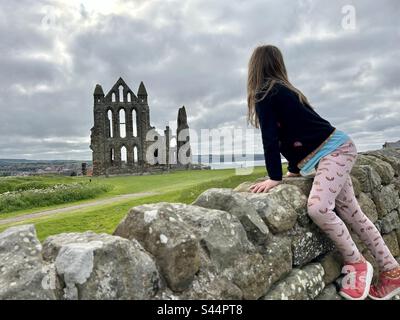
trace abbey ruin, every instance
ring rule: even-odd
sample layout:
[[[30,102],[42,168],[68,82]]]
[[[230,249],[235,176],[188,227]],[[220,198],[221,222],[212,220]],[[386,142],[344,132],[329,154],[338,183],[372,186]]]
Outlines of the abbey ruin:
[[[94,91],[94,125],[91,129],[91,145],[93,164],[93,175],[126,174],[140,174],[151,172],[160,172],[172,170],[193,168],[191,162],[191,152],[188,126],[185,106],[179,109],[178,114],[176,136],[172,134],[170,127],[166,126],[163,135],[156,131],[155,127],[150,125],[150,112],[148,102],[148,95],[143,82],[141,82],[136,96],[122,78],[119,79],[105,96],[101,85],[97,84]]]

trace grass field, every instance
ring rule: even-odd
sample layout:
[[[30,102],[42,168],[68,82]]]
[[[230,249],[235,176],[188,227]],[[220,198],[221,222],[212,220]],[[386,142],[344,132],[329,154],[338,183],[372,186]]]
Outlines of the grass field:
[[[256,167],[250,175],[236,175],[234,169],[214,170],[208,170],[180,171],[167,174],[140,176],[123,176],[106,178],[102,177],[91,178],[92,182],[112,186],[111,190],[95,198],[100,199],[125,194],[150,191],[159,194],[128,200],[124,200],[105,205],[92,207],[59,214],[52,216],[42,217],[16,223],[0,226],[0,231],[17,224],[34,223],[40,240],[44,240],[47,236],[63,232],[79,232],[90,230],[100,233],[101,232],[112,233],[119,222],[126,214],[131,207],[147,203],[154,203],[164,201],[172,202],[191,203],[200,194],[207,189],[215,187],[234,187],[244,181],[252,181],[265,175],[265,167]],[[49,185],[60,183],[59,178],[64,184],[76,182],[89,181],[89,177],[45,177],[42,182],[46,181]],[[59,205],[40,207],[0,214],[0,220],[9,217],[18,216],[38,211],[62,207]],[[94,200],[89,200],[70,202],[69,206]],[[282,170],[286,172],[286,164]],[[2,180],[0,177],[0,185]]]

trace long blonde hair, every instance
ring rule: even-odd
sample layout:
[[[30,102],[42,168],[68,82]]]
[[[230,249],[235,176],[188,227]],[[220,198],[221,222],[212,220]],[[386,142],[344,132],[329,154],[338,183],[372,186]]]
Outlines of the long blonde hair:
[[[247,123],[251,123],[254,127],[259,128],[259,121],[255,110],[256,96],[259,93],[265,92],[259,100],[262,100],[270,91],[273,87],[275,83],[280,83],[296,93],[298,95],[300,102],[312,108],[307,99],[300,90],[299,90],[292,85],[289,80],[281,51],[276,46],[270,45],[263,45],[254,49],[248,64],[247,98],[248,110],[247,119]]]

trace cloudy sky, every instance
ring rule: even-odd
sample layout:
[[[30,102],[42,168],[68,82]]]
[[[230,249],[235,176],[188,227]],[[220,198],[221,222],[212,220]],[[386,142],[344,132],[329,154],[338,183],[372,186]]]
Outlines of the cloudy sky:
[[[274,44],[281,48],[285,58],[291,81],[306,94],[318,113],[354,139],[359,151],[380,148],[385,141],[400,140],[400,26],[398,18],[400,14],[400,0],[325,1],[321,0],[248,0],[187,0],[83,1],[0,0],[0,158],[57,159],[90,159],[89,136],[92,125],[93,88],[99,82],[107,92],[121,75],[135,93],[142,79],[148,90],[152,125],[162,129],[171,121],[175,121],[178,107],[186,105],[190,127],[197,130],[208,128],[246,128],[246,76],[248,59],[254,47],[261,44]],[[256,151],[262,152],[261,139],[258,132],[255,138]]]

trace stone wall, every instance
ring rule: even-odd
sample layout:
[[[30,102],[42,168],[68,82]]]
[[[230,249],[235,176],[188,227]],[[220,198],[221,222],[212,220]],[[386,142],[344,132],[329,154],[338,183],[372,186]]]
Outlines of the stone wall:
[[[284,182],[267,193],[259,194],[248,193],[248,187],[252,182],[244,183],[234,189],[210,189],[201,194],[191,205],[164,202],[133,207],[111,235],[90,232],[61,234],[49,237],[42,244],[38,241],[33,224],[13,227],[0,234],[0,299],[266,299],[340,299],[337,292],[342,262],[331,241],[312,223],[307,214],[306,204],[313,177],[284,178]],[[363,210],[377,226],[394,256],[399,257],[400,225],[400,149],[383,149],[359,154],[351,175],[357,198]],[[373,256],[355,235],[356,243],[367,258],[376,267]]]

